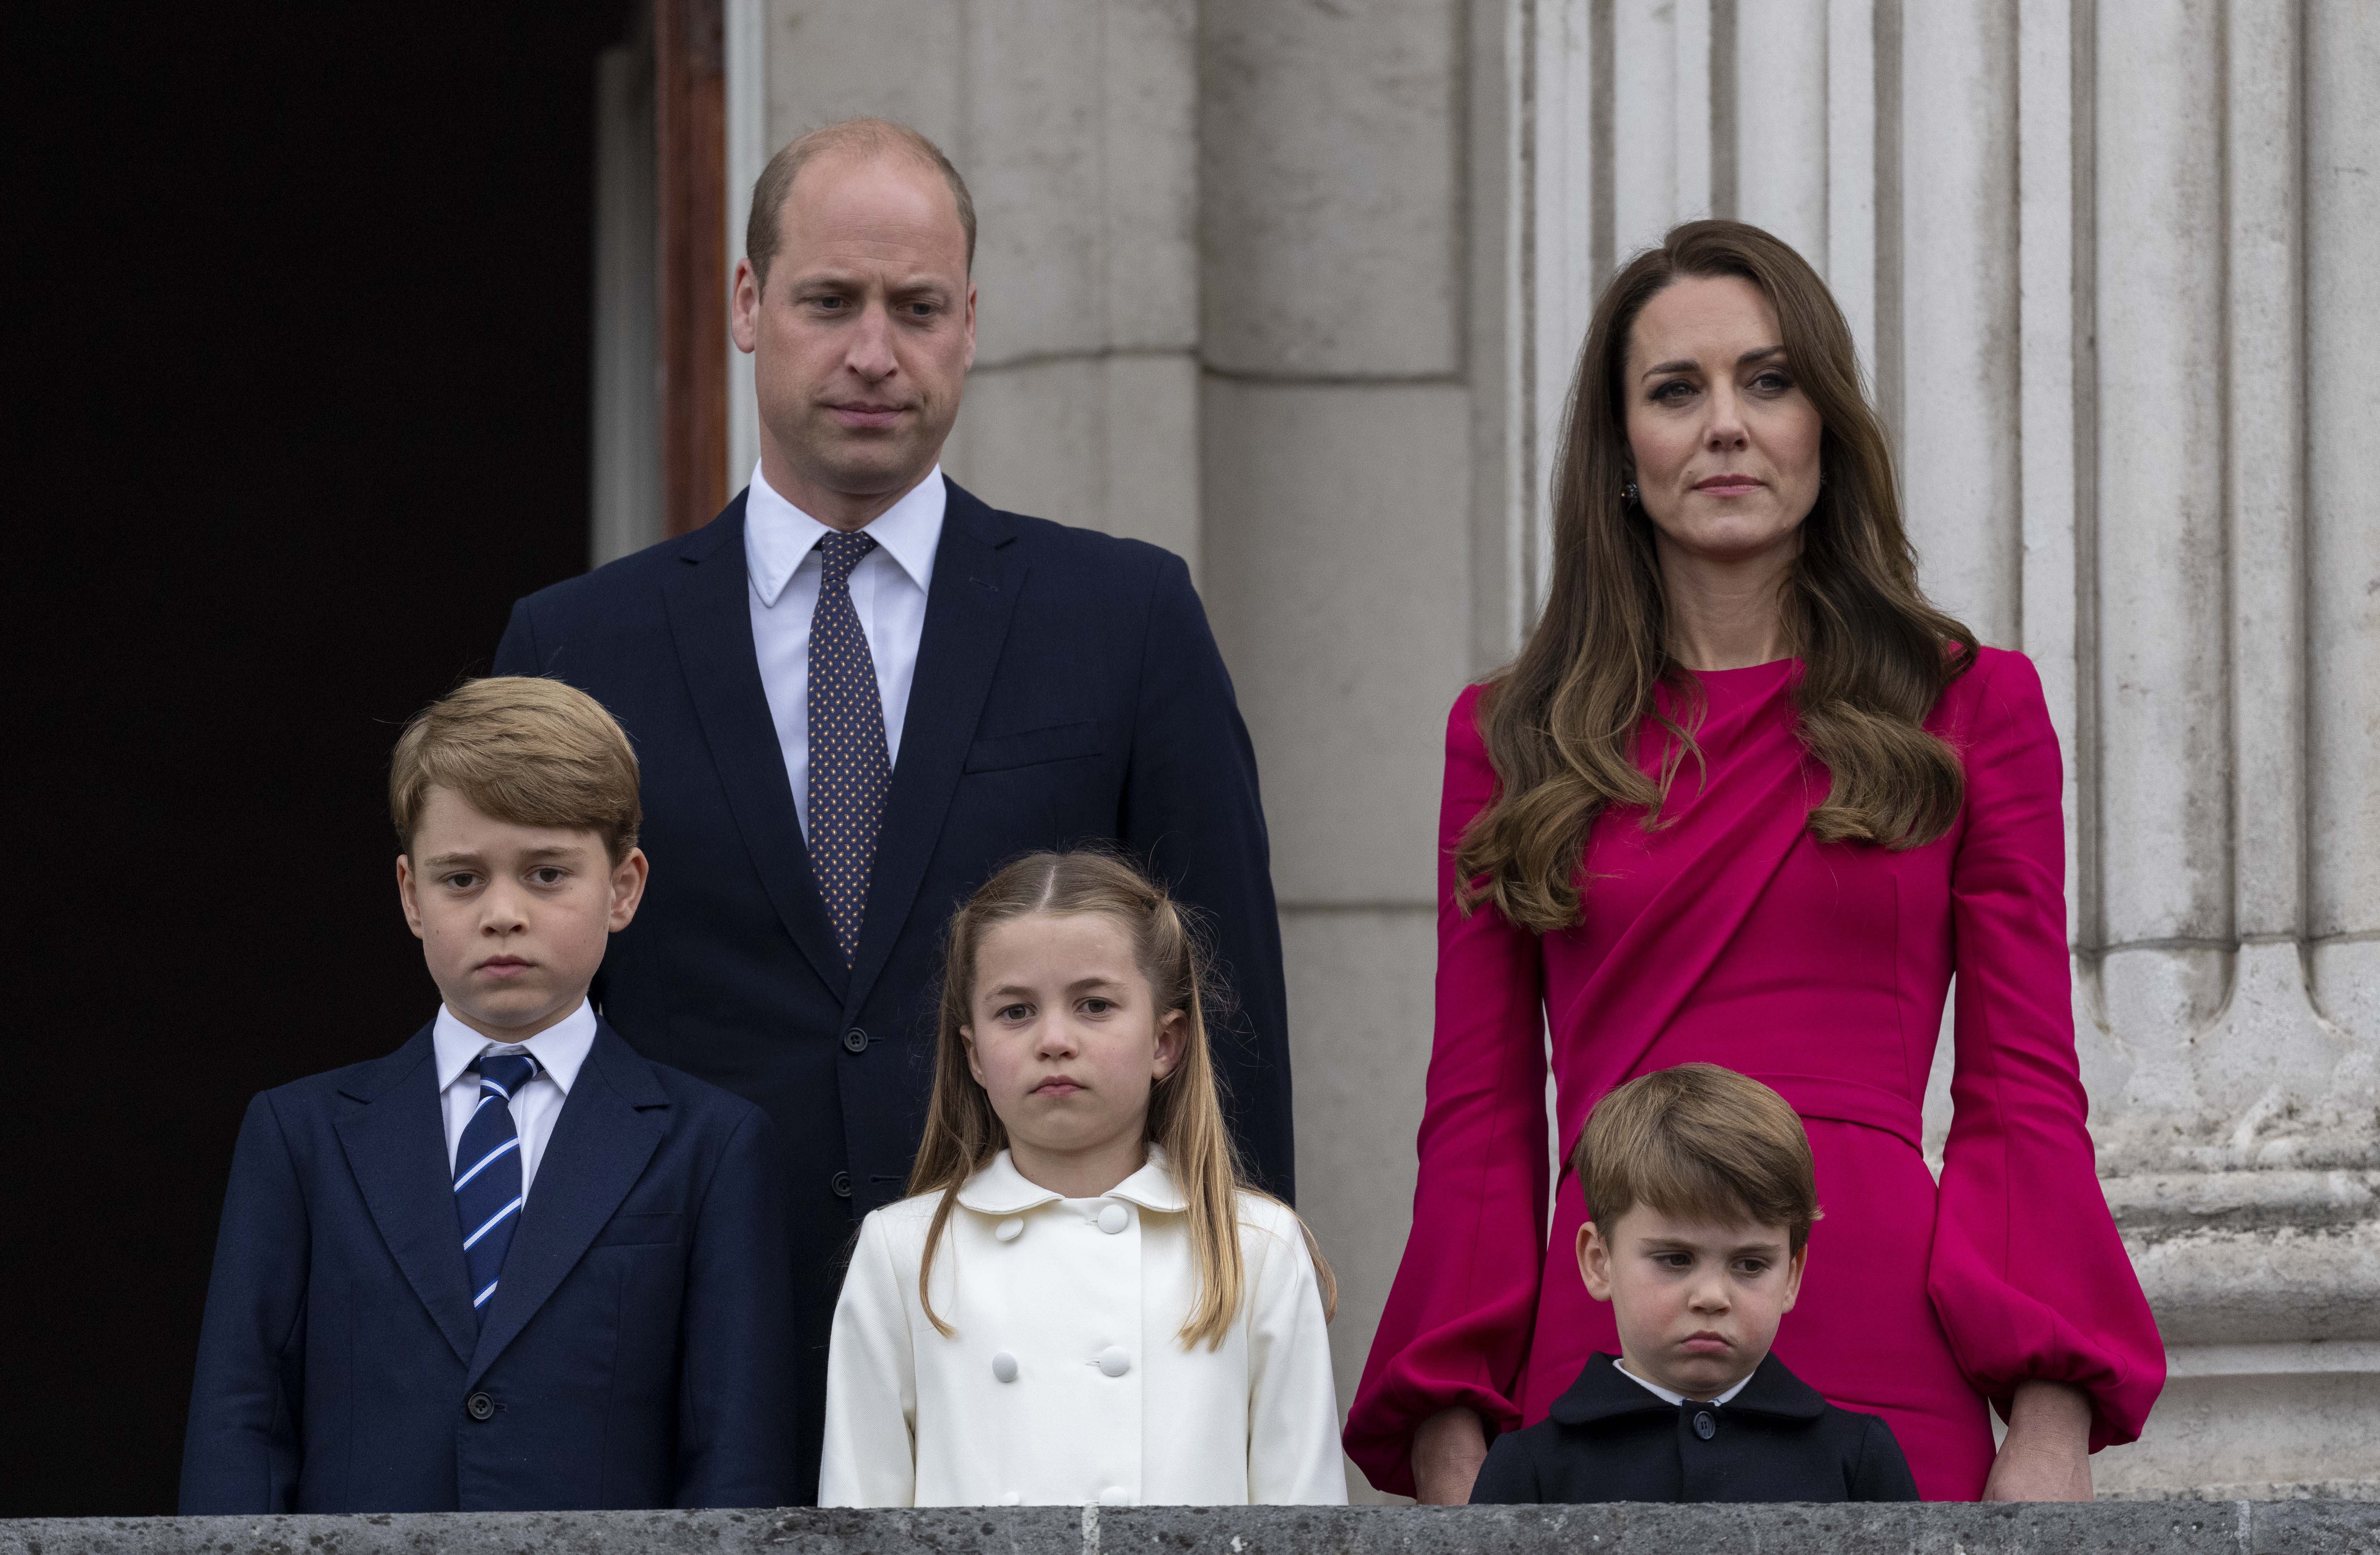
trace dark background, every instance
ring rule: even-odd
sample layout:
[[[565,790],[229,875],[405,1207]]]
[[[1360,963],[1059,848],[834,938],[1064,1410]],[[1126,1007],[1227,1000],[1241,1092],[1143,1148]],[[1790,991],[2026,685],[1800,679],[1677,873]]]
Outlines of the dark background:
[[[5,1331],[0,1331],[0,1517],[172,1512],[195,1342],[229,1153],[244,1103],[258,1089],[392,1050],[435,1012],[436,995],[395,904],[383,764],[403,719],[489,660],[513,598],[584,569],[588,537],[593,56],[624,30],[622,4],[48,7],[36,28],[12,20],[5,55],[12,294],[5,305],[12,714],[6,723],[8,967]]]

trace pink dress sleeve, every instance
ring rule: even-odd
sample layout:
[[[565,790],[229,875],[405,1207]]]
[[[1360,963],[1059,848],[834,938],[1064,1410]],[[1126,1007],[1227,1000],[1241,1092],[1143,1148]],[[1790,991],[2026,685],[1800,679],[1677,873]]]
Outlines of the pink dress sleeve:
[[[1453,850],[1463,828],[1492,798],[1496,779],[1475,722],[1475,686],[1459,697],[1450,717],[1439,836],[1439,939],[1434,1037],[1421,1129],[1413,1229],[1351,1410],[1343,1439],[1348,1452],[1378,1488],[1411,1495],[1410,1440],[1416,1424],[1447,1406],[1468,1404],[1499,1429],[1518,1427],[1520,1377],[1526,1358],[1541,1277],[1549,1173],[1541,959],[1538,939],[1484,906],[1464,917],[1454,905]]]
[[[2064,856],[2059,754],[2036,670],[2022,654],[1987,650],[1975,668],[1972,724],[1965,736],[1966,818],[1951,873],[1953,929],[1956,942],[1954,1114],[1938,1195],[1928,1291],[1963,1370],[1979,1393],[2004,1402],[2019,1381],[2034,1378],[2075,1383],[2094,1399],[2093,1450],[2135,1440],[2165,1379],[2164,1346],[2097,1182],[2075,1048],[2063,890]]]

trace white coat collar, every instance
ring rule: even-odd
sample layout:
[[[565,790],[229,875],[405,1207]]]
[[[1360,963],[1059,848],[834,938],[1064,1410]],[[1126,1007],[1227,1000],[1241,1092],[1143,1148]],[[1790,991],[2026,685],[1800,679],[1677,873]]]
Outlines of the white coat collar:
[[[1061,1194],[1030,1182],[1014,1167],[1010,1150],[1004,1149],[962,1185],[957,1196],[959,1204],[981,1214],[1014,1215],[1062,1198]],[[1173,1180],[1161,1148],[1151,1143],[1144,1165],[1100,1197],[1125,1200],[1155,1213],[1183,1213],[1188,1205]]]

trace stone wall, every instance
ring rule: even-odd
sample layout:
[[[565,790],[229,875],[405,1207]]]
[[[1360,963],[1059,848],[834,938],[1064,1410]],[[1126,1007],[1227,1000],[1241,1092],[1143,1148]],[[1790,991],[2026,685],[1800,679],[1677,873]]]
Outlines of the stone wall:
[[[1606,1506],[1431,1509],[1032,1507],[862,1512],[645,1512],[0,1521],[0,1555],[1116,1555],[1156,1549],[1173,1555],[1669,1555],[1677,1549],[1761,1550],[1769,1555],[2028,1555],[2040,1550],[2089,1550],[2100,1555],[2380,1555],[2380,1505],[2316,1501],[2252,1505],[2245,1501],[2185,1507],[2121,1505]]]
[[[1799,246],[1837,289],[1902,452],[1909,516],[1937,600],[2040,664],[2069,763],[2070,890],[2078,1026],[2107,1190],[2170,1342],[2174,1379],[2143,1442],[2097,1460],[2110,1493],[2380,1477],[2380,514],[2351,463],[2380,397],[2380,9],[2351,0],[765,0],[768,140],[858,111],[907,119],[944,144],[969,176],[982,217],[980,352],[948,468],[999,504],[1158,541],[1193,563],[1261,759],[1289,962],[1303,1208],[1343,1277],[1334,1360],[1350,1392],[1405,1234],[1431,1013],[1431,850],[1444,710],[1463,683],[1510,655],[1541,594],[1552,429],[1599,281],[1672,222],[1712,212],[1763,223]]]

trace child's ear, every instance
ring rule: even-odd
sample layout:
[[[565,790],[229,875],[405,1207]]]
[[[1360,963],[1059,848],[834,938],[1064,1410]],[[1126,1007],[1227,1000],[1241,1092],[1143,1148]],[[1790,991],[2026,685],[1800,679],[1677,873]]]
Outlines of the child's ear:
[[[971,1026],[964,1026],[958,1029],[965,1048],[969,1071],[978,1085],[988,1089],[988,1083],[977,1048]]]
[[[1798,1297],[1798,1291],[1805,1270],[1809,1246],[1805,1242],[1802,1248],[1793,1253],[1790,1261],[1783,1297],[1779,1309],[1780,1314],[1792,1310]]]
[[[1167,1013],[1158,1026],[1153,1073],[1155,1080],[1162,1080],[1177,1068],[1186,1049],[1188,1033],[1188,1019],[1185,1012],[1176,1009]]]
[[[1582,1224],[1576,1238],[1576,1253],[1583,1282],[1590,1295],[1599,1303],[1611,1300],[1613,1282],[1611,1276],[1611,1249],[1601,1236],[1592,1220]]]
[[[640,848],[633,847],[613,870],[610,881],[612,903],[608,925],[610,931],[616,933],[629,926],[640,903],[649,876],[649,860]]]
[[[395,860],[395,875],[402,909],[409,928],[418,939],[427,939],[416,897],[415,881],[407,855],[400,852]]]

